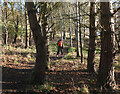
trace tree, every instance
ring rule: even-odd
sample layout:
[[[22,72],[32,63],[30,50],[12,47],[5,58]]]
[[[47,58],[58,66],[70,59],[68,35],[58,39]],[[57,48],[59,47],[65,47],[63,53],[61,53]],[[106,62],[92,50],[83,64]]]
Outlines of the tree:
[[[81,59],[81,63],[83,63],[83,57],[82,44],[82,32],[81,31],[82,27],[80,23],[81,22],[81,24],[83,20],[80,20],[84,18],[80,16],[81,15],[80,11],[81,7],[79,2],[79,24],[80,24],[79,29],[80,42],[80,49]]]
[[[77,38],[76,41],[77,39],[77,48],[76,46],[77,50],[77,57],[80,57],[80,53],[79,44],[80,46],[79,41],[79,11],[78,2],[76,2],[76,32],[77,36],[76,34]]]
[[[60,10],[63,8],[59,8],[59,13],[60,19],[60,26],[61,30],[60,28],[61,36],[62,41],[63,39],[63,24],[62,26],[63,23],[62,22],[63,18],[61,13]]]
[[[102,87],[105,91],[105,89],[108,90],[113,90],[115,88],[116,84],[114,77],[113,59],[114,59],[115,54],[115,50],[114,46],[115,48],[114,42],[115,44],[114,31],[114,24],[111,24],[114,22],[112,22],[113,20],[111,16],[110,6],[110,2],[102,2],[100,3],[101,15],[101,28],[102,26],[101,33],[101,51],[100,62],[98,76],[97,80],[98,80],[99,87]]]
[[[94,72],[94,68],[95,58],[95,44],[96,46],[95,41],[96,34],[95,29],[95,2],[91,2],[90,9],[90,21],[89,34],[89,43],[88,54],[87,67],[88,72]]]
[[[71,16],[71,12],[70,3],[69,6],[69,26],[70,30],[69,28],[70,34],[70,47],[72,47],[73,46],[72,41],[72,30],[71,19],[72,21]]]
[[[14,27],[15,29],[15,33],[14,37],[13,44],[16,44],[17,36],[18,38],[18,33],[19,21],[19,17],[18,10],[14,10],[15,4],[15,2],[9,2],[9,3],[11,6],[11,10],[13,18]]]
[[[23,39],[24,37],[23,36],[24,32],[23,34],[24,28],[24,21],[23,10],[24,8],[22,2],[20,2],[21,6],[19,7],[21,7],[20,11],[21,9],[20,14],[20,21],[21,25],[20,23],[21,27],[21,42],[23,45]]]
[[[29,37],[28,26],[29,22],[28,24],[28,18],[26,4],[25,7],[25,23],[26,29],[25,42],[25,48],[28,48],[29,46]]]
[[[51,62],[50,61],[49,54],[49,37],[48,33],[49,35],[48,24],[47,18],[48,20],[48,15],[47,10],[48,12],[48,6],[47,8],[48,3],[46,2],[44,2],[39,4],[42,4],[41,8],[41,12],[42,16],[41,14],[42,18],[41,20],[42,20],[41,24],[42,22],[42,30],[45,44],[46,52],[47,63]],[[46,67],[47,69],[47,66]]]
[[[33,79],[34,83],[41,84],[45,83],[44,82],[45,76],[45,74],[47,63],[47,56],[46,52],[47,54],[46,49],[47,49],[45,45],[45,41],[46,41],[42,31],[41,30],[41,26],[40,26],[38,21],[37,20],[36,14],[36,10],[34,6],[34,3],[32,2],[25,2],[27,7],[28,17],[29,17],[30,27],[32,31],[35,44],[36,48],[36,60],[35,67],[33,75],[34,78]]]
[[[6,46],[7,48],[8,44],[8,11],[7,13],[8,7],[7,2],[4,2],[4,9],[2,9],[2,11],[4,15],[4,19],[5,31],[4,43]]]

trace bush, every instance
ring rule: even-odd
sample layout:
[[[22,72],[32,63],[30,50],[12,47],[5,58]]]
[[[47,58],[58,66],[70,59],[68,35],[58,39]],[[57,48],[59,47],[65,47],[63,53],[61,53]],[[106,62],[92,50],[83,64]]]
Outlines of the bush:
[[[75,52],[76,50],[76,48],[75,47],[71,47],[68,49],[68,53]]]

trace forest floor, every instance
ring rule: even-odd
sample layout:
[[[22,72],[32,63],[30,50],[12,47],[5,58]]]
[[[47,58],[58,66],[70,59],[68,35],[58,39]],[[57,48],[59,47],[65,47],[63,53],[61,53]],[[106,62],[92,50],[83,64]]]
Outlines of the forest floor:
[[[65,44],[64,49],[64,54],[62,58],[61,55],[58,57],[56,57],[56,51],[57,49],[55,45],[56,45],[56,41],[55,40],[51,42],[50,50],[50,64],[48,64],[49,68],[49,69],[46,73],[46,83],[42,86],[37,86],[35,87],[30,85],[29,83],[30,77],[32,73],[34,67],[35,61],[35,50],[33,49],[24,49],[12,47],[10,47],[6,50],[3,46],[2,55],[2,94],[7,94],[5,93],[14,94],[11,92],[40,92],[44,94],[45,93],[58,94],[69,93],[74,94],[72,93],[79,94],[96,94],[97,90],[96,80],[96,76],[97,75],[88,73],[86,69],[86,60],[87,56],[83,55],[85,56],[84,63],[81,63],[80,58],[76,58],[74,48],[69,48],[68,40],[63,43]],[[116,82],[119,89],[118,90],[119,92],[120,88],[120,57],[118,54],[116,57],[116,61],[118,61],[118,63],[115,63],[115,72]],[[99,60],[97,57],[96,61]],[[85,50],[84,53],[86,53]],[[120,94],[120,92],[117,93]]]

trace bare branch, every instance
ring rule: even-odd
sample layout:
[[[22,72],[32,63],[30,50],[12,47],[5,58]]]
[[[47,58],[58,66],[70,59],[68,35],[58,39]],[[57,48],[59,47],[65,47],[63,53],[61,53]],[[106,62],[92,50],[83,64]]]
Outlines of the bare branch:
[[[120,9],[120,7],[119,7],[115,10],[114,11],[112,14],[113,17],[115,13],[116,14]]]

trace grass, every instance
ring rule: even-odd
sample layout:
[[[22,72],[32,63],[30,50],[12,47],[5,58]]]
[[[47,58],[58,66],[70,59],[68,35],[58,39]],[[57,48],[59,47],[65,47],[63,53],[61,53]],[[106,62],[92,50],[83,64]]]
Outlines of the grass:
[[[57,52],[57,47],[56,42],[50,42],[49,48],[50,50],[50,55],[56,52]]]

